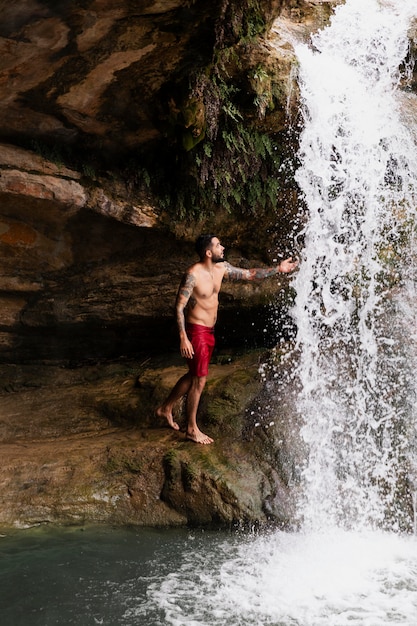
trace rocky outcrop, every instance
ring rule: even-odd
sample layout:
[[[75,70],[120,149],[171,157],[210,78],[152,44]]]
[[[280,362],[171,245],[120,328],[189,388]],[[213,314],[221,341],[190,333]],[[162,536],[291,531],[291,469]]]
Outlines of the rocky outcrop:
[[[293,514],[288,485],[296,479],[288,454],[285,472],[278,473],[274,437],[282,437],[283,414],[274,429],[271,414],[265,419],[256,415],[261,388],[259,372],[259,353],[253,352],[242,359],[228,358],[213,364],[210,381],[202,403],[200,419],[203,426],[216,440],[211,446],[200,446],[185,440],[184,433],[171,430],[154,418],[153,409],[184,369],[176,357],[161,359],[153,357],[142,363],[122,361],[73,369],[50,365],[0,366],[2,376],[0,430],[2,461],[0,469],[0,526],[25,527],[43,523],[68,524],[103,523],[167,526],[178,525],[220,525],[276,523],[289,525]],[[183,418],[180,410],[177,420],[182,424]]]
[[[158,222],[155,210],[145,202],[141,205],[129,202],[114,191],[107,193],[103,188],[86,186],[79,172],[51,162],[31,152],[9,145],[0,145],[0,190],[1,206],[0,229],[0,255],[2,270],[0,285],[1,312],[0,317],[1,339],[0,359],[16,361],[22,358],[47,358],[50,348],[42,349],[55,333],[57,342],[56,349],[49,353],[49,358],[59,358],[59,336],[61,332],[69,335],[82,322],[101,318],[93,304],[94,292],[103,291],[103,283],[108,283],[100,307],[104,310],[112,280],[101,277],[88,275],[86,268],[99,263],[118,248],[126,250],[130,233],[130,252],[140,239],[133,236],[134,227],[148,230]],[[110,309],[100,323],[114,323]],[[118,223],[122,241],[112,242]],[[114,292],[114,307],[120,306],[120,299]],[[137,280],[134,293],[131,298],[137,298]],[[120,283],[121,276],[113,279]],[[61,355],[64,359],[65,343]],[[101,241],[107,236],[109,242]],[[116,227],[111,226],[116,219]]]

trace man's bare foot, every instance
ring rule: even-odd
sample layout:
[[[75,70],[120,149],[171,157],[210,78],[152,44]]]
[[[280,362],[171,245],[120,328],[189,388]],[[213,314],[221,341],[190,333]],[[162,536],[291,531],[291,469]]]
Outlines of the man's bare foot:
[[[172,413],[164,411],[163,406],[159,406],[155,411],[155,415],[160,418],[165,418],[168,424],[168,426],[175,430],[179,430],[180,428],[177,422],[175,422],[173,418]]]
[[[199,430],[195,430],[197,431],[187,431],[186,435],[186,439],[192,441],[196,443],[204,444],[204,445],[213,443],[214,440],[210,437]]]

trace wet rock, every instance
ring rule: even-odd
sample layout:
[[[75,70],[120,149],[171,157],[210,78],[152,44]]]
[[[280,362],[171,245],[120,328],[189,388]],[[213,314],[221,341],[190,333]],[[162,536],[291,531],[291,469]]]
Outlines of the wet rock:
[[[210,382],[199,417],[202,427],[216,439],[211,446],[201,446],[185,440],[184,432],[173,431],[154,419],[154,408],[184,370],[183,365],[171,356],[161,361],[150,359],[141,364],[130,361],[87,366],[74,369],[52,366],[1,366],[0,438],[3,464],[0,469],[0,525],[30,526],[41,523],[109,523],[165,526],[191,524],[213,526],[239,524],[262,524],[276,517],[276,512],[264,504],[279,495],[274,485],[278,475],[261,457],[262,450],[258,439],[250,443],[245,435],[245,408],[259,390],[259,353],[251,353],[224,365],[213,365]],[[219,397],[223,399],[221,409],[212,406]],[[181,412],[177,418],[183,424]]]

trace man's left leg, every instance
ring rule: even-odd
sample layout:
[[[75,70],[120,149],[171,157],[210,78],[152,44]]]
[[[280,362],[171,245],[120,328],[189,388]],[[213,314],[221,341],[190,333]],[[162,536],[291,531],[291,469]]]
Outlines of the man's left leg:
[[[187,418],[187,439],[191,440],[197,443],[204,444],[208,444],[213,443],[214,440],[199,429],[197,423],[197,412],[201,396],[206,383],[207,376],[193,376],[191,384],[188,392],[186,408]]]

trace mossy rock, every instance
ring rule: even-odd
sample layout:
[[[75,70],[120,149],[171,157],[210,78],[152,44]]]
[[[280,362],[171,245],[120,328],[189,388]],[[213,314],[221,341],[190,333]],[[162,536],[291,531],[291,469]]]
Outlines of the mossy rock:
[[[222,430],[222,436],[226,434],[231,435],[241,433],[243,428],[242,419],[242,414],[251,398],[254,396],[259,386],[259,376],[257,367],[253,368],[238,369],[226,377],[216,378],[209,382],[206,396],[204,404],[206,423]]]

